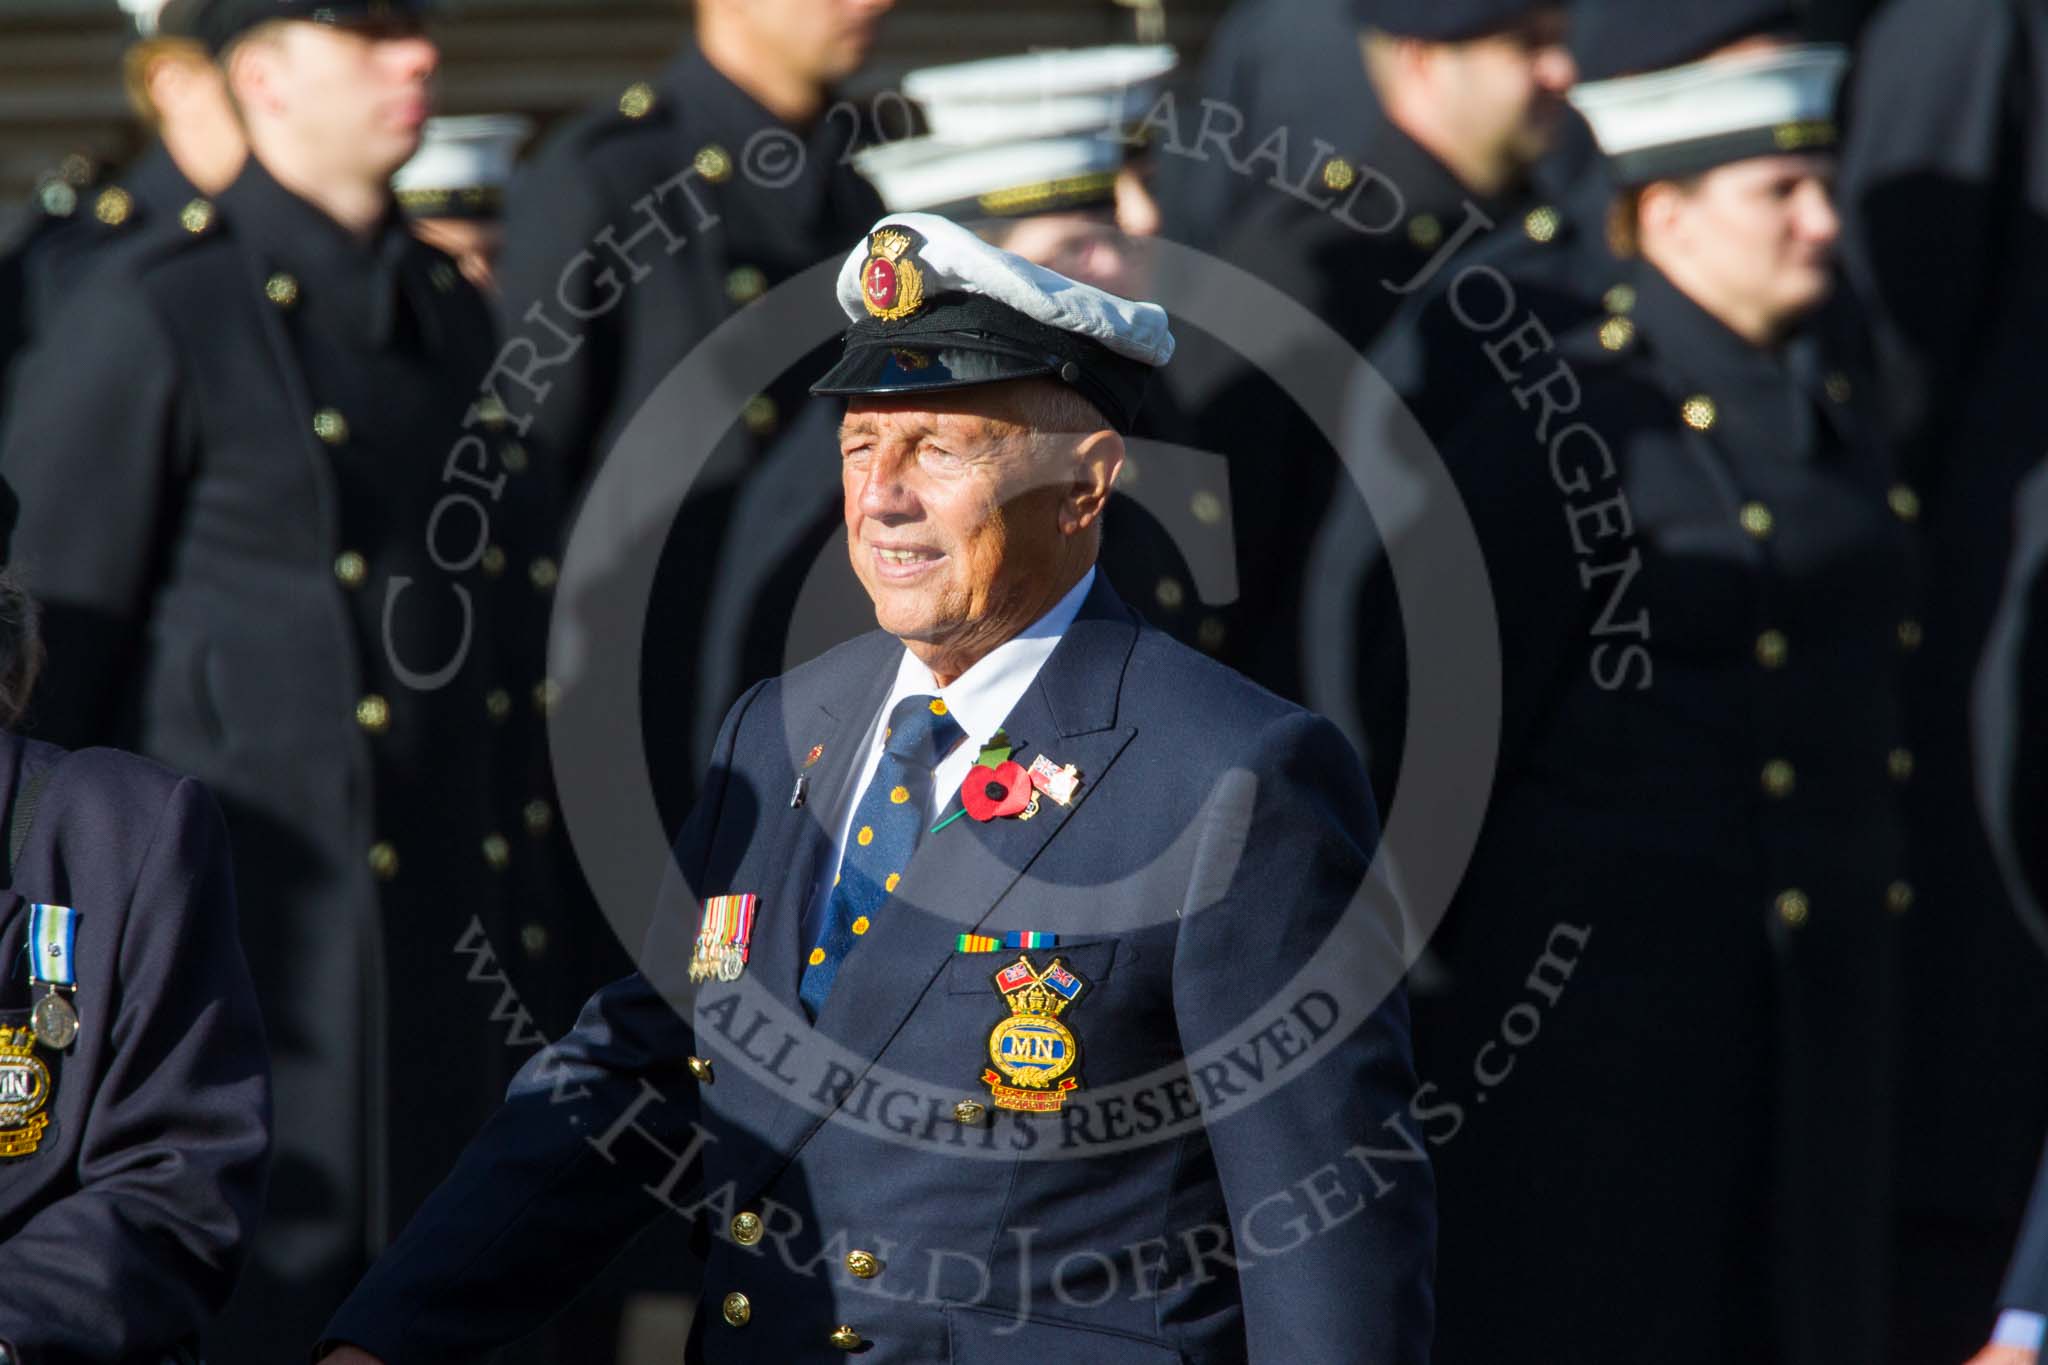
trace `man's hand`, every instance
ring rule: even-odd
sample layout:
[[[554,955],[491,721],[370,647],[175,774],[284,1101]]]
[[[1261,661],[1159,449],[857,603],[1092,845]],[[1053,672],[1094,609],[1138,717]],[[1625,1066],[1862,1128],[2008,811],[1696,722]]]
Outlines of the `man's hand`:
[[[2013,1346],[1990,1345],[1970,1360],[1966,1365],[2039,1365],[2039,1353]]]
[[[320,1358],[318,1365],[385,1365],[381,1359],[355,1346],[344,1345]],[[2012,1365],[2033,1365],[2031,1358],[2024,1362],[2013,1362]],[[1995,1361],[1993,1365],[2009,1365],[2003,1361]]]

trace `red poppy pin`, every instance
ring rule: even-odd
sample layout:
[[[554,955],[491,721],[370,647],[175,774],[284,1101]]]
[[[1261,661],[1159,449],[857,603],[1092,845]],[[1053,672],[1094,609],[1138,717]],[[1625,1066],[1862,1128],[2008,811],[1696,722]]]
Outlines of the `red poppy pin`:
[[[1033,803],[1036,793],[1026,769],[1020,764],[1007,759],[994,766],[977,765],[970,770],[961,788],[961,800],[966,813],[979,822],[1022,815]]]

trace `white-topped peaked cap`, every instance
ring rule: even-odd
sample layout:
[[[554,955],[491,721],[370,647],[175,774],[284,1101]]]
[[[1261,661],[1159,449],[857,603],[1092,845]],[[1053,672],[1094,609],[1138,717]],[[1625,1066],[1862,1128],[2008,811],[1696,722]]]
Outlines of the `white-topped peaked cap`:
[[[964,227],[937,214],[903,213],[884,216],[849,255],[837,278],[837,298],[852,322],[845,336],[845,356],[811,391],[821,394],[875,394],[958,388],[1032,377],[1056,378],[1084,393],[1118,429],[1128,429],[1151,370],[1168,362],[1175,349],[1167,315],[1156,303],[1133,301],[1075,281],[989,244]]]
[[[1179,56],[1173,46],[1161,44],[1061,49],[917,69],[907,74],[902,83],[904,95],[924,106],[932,136],[951,142],[987,142],[1027,139],[1085,130],[1113,133],[1142,119],[1151,107],[1161,80],[1177,66]]]
[[[119,7],[128,14],[140,36],[147,37],[154,35],[157,31],[160,12],[167,0],[118,0]]]
[[[961,217],[1013,217],[1113,203],[1116,176],[1129,150],[1117,139],[1082,133],[1012,142],[964,145],[927,136],[873,146],[856,155],[856,166],[892,211],[921,211]]]
[[[904,91],[922,105],[932,134],[873,145],[857,155],[856,164],[892,211],[927,211],[955,217],[1012,217],[1112,203],[1116,174],[1135,149],[1124,134],[1150,111],[1166,76],[1179,64],[1171,45],[1068,49],[918,69],[904,77]]]
[[[518,153],[534,130],[534,122],[525,116],[505,114],[430,118],[425,125],[420,149],[392,178],[393,191],[403,209],[413,217],[496,217],[502,215],[505,189],[512,178]]]
[[[1801,44],[1743,56],[1712,58],[1664,71],[1578,85],[1570,93],[1571,102],[1586,119],[1620,184],[1631,185],[1691,174],[1730,162],[1765,155],[1833,150],[1840,138],[1834,115],[1838,88],[1849,59],[1845,48],[1831,44]]]
[[[874,237],[890,228],[907,228],[924,239],[915,248],[915,263],[922,273],[924,298],[955,292],[985,296],[1047,326],[1093,340],[1115,353],[1154,367],[1168,363],[1175,347],[1166,311],[1157,304],[1130,300],[1076,281],[992,245],[950,219],[924,212],[885,215],[847,257],[838,276],[837,297],[850,319],[859,322],[874,315],[865,277]]]

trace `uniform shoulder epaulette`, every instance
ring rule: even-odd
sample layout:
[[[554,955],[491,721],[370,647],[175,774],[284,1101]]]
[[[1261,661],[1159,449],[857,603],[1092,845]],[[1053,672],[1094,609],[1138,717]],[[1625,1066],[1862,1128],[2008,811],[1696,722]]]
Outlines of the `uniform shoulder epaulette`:
[[[593,107],[566,121],[561,141],[585,146],[632,134],[642,130],[666,129],[673,124],[676,107],[655,82],[635,81],[621,90],[610,104]]]
[[[61,222],[75,220],[83,208],[90,205],[100,186],[103,168],[81,153],[73,153],[38,178],[32,196],[33,208],[46,219]]]
[[[1629,361],[1640,353],[1644,345],[1644,339],[1633,313],[1635,299],[1633,287],[1626,283],[1616,283],[1602,293],[1599,311],[1583,318],[1563,330],[1555,339],[1557,352],[1574,365],[1583,368],[1600,368]]]
[[[175,215],[175,228],[166,223],[153,232],[137,233],[129,239],[135,250],[134,267],[139,274],[146,274],[179,261],[205,255],[225,247],[228,241],[220,212],[209,199],[198,197],[187,202]]]
[[[627,120],[636,122],[644,119],[655,110],[659,103],[658,92],[650,82],[639,81],[630,85],[620,94],[616,106],[619,114]]]
[[[101,189],[92,202],[92,218],[101,228],[111,231],[124,231],[138,224],[139,206],[131,193],[117,184]]]

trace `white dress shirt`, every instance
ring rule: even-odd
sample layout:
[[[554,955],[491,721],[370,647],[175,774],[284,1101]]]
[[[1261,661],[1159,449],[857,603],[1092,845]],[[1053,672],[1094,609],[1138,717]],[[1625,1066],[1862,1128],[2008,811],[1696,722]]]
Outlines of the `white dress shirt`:
[[[2002,1312],[1994,1328],[1991,1344],[2013,1347],[2038,1353],[2042,1349],[2044,1337],[2048,1337],[2048,1320],[2039,1314],[2024,1310],[2009,1309]]]
[[[931,670],[905,648],[894,683],[871,722],[865,740],[865,756],[839,816],[832,851],[813,890],[811,909],[821,910],[835,883],[859,799],[873,778],[883,752],[882,726],[897,703],[908,696],[938,695],[966,734],[938,763],[927,799],[927,822],[934,821],[960,787],[985,742],[996,732],[1023,696],[1077,615],[1097,576],[1094,567],[1037,621],[981,658],[946,687],[940,689]],[[814,914],[807,922],[821,922]]]

